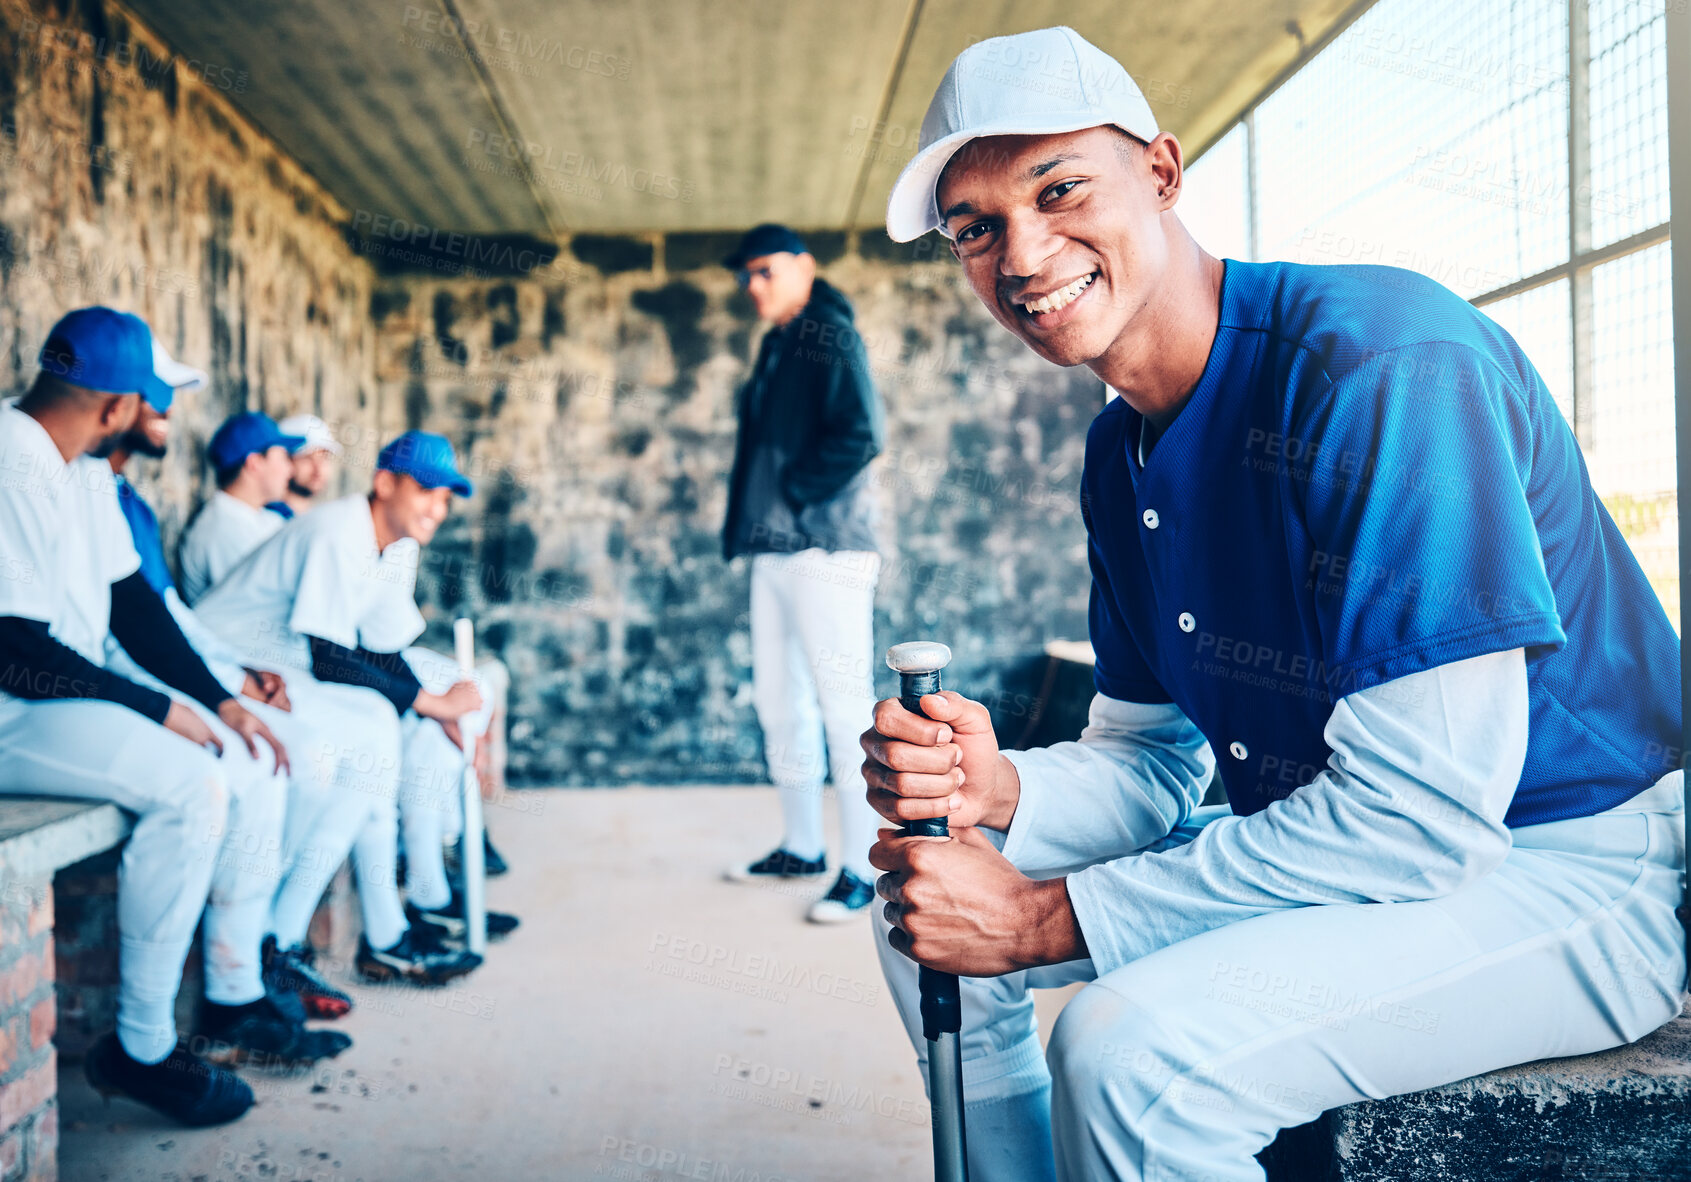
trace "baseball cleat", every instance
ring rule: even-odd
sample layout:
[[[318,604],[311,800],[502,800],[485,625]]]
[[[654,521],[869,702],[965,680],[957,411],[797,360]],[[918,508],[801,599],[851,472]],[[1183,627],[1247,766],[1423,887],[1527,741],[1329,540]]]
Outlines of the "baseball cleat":
[[[814,877],[826,872],[826,855],[813,860],[803,859],[783,849],[777,849],[760,860],[746,865],[736,865],[725,871],[724,876],[728,881],[741,882],[755,882],[786,878]]]
[[[289,949],[277,949],[274,936],[267,936],[263,946],[264,982],[268,990],[297,996],[307,1016],[314,1018],[332,1019],[344,1016],[352,1007],[352,997],[330,984],[315,968],[316,950],[308,945],[299,945]]]
[[[188,1126],[202,1127],[226,1123],[242,1116],[255,1102],[251,1088],[234,1072],[196,1057],[180,1042],[164,1060],[155,1064],[142,1064],[129,1056],[114,1033],[107,1033],[93,1046],[85,1058],[84,1068],[89,1084],[108,1101],[114,1095],[126,1096]]]
[[[868,906],[875,898],[874,887],[847,870],[842,869],[828,894],[813,904],[809,910],[807,917],[813,923],[838,923],[850,920],[867,913]]]
[[[466,937],[468,924],[464,912],[464,899],[461,892],[454,891],[449,903],[440,908],[418,908],[406,902],[406,915],[412,926],[425,925],[436,928],[441,939],[461,941]],[[491,910],[486,910],[486,932],[489,939],[500,939],[508,935],[519,926],[520,920],[513,915]]]
[[[484,831],[484,872],[489,877],[496,877],[505,875],[508,871],[508,865]]]
[[[437,985],[465,975],[480,966],[482,959],[478,954],[447,949],[417,929],[409,929],[393,947],[380,950],[374,949],[361,937],[355,964],[366,979],[374,981],[402,981],[416,984]]]
[[[291,1067],[335,1057],[353,1045],[350,1036],[338,1031],[309,1029],[277,1000],[267,995],[249,1004],[231,1006],[205,1002],[195,1045],[204,1043],[203,1058],[227,1066],[246,1064],[257,1066]]]

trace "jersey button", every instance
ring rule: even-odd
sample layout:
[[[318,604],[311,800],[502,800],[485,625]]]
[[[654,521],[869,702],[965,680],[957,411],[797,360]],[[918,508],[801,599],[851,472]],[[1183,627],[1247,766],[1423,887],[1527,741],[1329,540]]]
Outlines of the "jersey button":
[[[1153,530],[1157,529],[1159,524],[1159,516],[1154,509],[1146,509],[1142,515],[1142,519],[1146,528]]]
[[[1181,630],[1188,633],[1194,631],[1195,627],[1195,619],[1191,613],[1187,612],[1182,612],[1178,618],[1178,624]]]
[[[1238,741],[1234,741],[1229,745],[1229,750],[1234,758],[1243,761],[1248,757],[1248,750],[1244,744]]]

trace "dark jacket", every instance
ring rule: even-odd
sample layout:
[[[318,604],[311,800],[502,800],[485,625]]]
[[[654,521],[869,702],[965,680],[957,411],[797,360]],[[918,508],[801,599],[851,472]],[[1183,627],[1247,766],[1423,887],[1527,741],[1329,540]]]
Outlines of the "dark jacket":
[[[745,553],[792,552],[814,547],[830,550],[876,550],[874,496],[865,468],[882,447],[884,415],[848,300],[819,277],[805,308],[785,326],[767,332],[751,375],[738,394],[739,430],[723,538],[726,559]]]

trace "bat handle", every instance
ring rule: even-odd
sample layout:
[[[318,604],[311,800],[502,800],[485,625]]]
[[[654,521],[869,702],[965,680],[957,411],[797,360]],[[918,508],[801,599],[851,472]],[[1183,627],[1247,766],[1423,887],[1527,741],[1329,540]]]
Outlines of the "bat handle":
[[[919,978],[924,1035],[930,1041],[937,1041],[942,1034],[961,1032],[960,985],[956,975],[920,966]],[[908,710],[921,716],[920,700],[923,696],[940,692],[941,672],[937,670],[900,672],[900,704]],[[901,831],[907,836],[947,837],[949,833],[947,818],[939,817],[908,822]]]

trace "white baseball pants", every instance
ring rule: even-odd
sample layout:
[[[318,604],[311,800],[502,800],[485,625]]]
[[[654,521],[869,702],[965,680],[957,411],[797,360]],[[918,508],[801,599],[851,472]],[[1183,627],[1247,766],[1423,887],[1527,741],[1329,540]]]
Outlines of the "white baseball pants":
[[[118,875],[118,919],[120,935],[118,1035],[128,1054],[145,1063],[162,1060],[176,1043],[173,1005],[188,950],[207,897],[228,822],[231,793],[228,772],[233,765],[121,705],[89,700],[40,701],[0,701],[0,794],[62,796],[110,801],[135,816],[135,826],[123,852]]]
[[[840,811],[843,866],[865,881],[873,882],[878,873],[866,861],[881,821],[866,802],[859,737],[872,723],[874,703],[873,672],[879,656],[873,641],[873,597],[881,563],[877,553],[854,551],[830,552],[814,548],[791,554],[759,554],[752,558],[750,600],[754,704],[763,733],[766,761],[771,779],[778,787],[785,829],[781,848],[806,859],[821,857],[826,848],[822,819],[823,778],[831,772]]]
[[[437,722],[411,713],[402,720],[402,770],[399,791],[399,817],[407,862],[406,893],[412,904],[425,909],[445,906],[452,898],[443,855],[444,843],[456,839],[462,829],[462,787],[466,753],[455,745]],[[501,662],[479,663],[473,676],[484,699],[482,708],[460,720],[466,742],[484,736],[494,712],[502,702],[509,679]],[[440,694],[461,678],[455,659],[428,648],[412,647],[404,650],[404,658],[427,692]]]
[[[1282,1129],[1357,1100],[1408,1093],[1534,1059],[1591,1053],[1635,1040],[1679,1014],[1685,978],[1685,935],[1676,916],[1684,847],[1682,772],[1673,772],[1637,798],[1597,816],[1514,829],[1514,847],[1498,870],[1454,894],[1428,901],[1295,908],[1230,923],[1164,948],[1094,981],[1088,960],[963,983],[963,1053],[971,1177],[980,1182],[1155,1180],[1159,1182],[1261,1182],[1254,1156]],[[924,1058],[914,964],[886,946],[884,920],[875,926],[882,963],[919,1058]],[[1066,1008],[1042,1057],[1027,989],[1093,980]],[[1226,809],[1201,809],[1168,840],[1185,842]]]
[[[243,700],[243,704],[255,709],[290,750],[294,771],[283,841],[283,877],[272,906],[271,929],[283,949],[304,943],[313,912],[337,869],[352,852],[359,879],[358,893],[366,939],[376,948],[391,947],[407,928],[396,882],[397,838],[397,796],[400,768],[400,721],[391,704],[372,689],[322,682],[297,673],[287,679],[292,711],[286,712]]]

